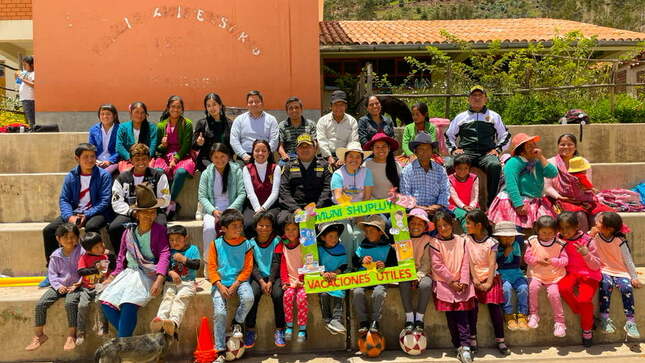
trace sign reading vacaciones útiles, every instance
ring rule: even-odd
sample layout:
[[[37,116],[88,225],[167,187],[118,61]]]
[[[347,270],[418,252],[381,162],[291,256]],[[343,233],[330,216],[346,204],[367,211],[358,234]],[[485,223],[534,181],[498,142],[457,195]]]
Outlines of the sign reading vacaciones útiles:
[[[306,274],[304,287],[307,293],[315,293],[406,281],[416,280],[416,272],[411,241],[407,224],[406,212],[404,208],[386,199],[380,199],[339,205],[326,208],[316,209],[312,206],[308,206],[300,215],[299,219],[304,267],[301,272]],[[319,266],[318,260],[317,243],[315,243],[315,224],[349,219],[376,214],[389,214],[392,222],[392,227],[389,231],[395,242],[393,246],[397,252],[398,266],[381,269],[372,269],[356,272],[337,275],[335,280],[329,281],[323,279],[320,273],[324,271],[324,266]],[[355,251],[347,251],[348,255]]]

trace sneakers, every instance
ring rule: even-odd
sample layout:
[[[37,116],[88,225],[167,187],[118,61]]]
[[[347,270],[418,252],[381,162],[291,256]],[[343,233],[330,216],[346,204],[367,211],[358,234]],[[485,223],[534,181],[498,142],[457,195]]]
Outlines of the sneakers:
[[[553,332],[554,336],[559,337],[565,337],[566,335],[566,326],[564,323],[560,323],[556,322],[555,324],[554,322],[554,330]]]
[[[235,338],[242,339],[244,336],[243,331],[242,333],[242,328],[240,324],[235,323],[234,325],[233,323],[232,337]]]
[[[373,321],[370,326],[369,331],[372,333],[379,333],[379,323],[377,321]]]
[[[470,349],[470,347],[462,346],[457,349],[457,356],[458,360],[462,363],[472,363],[473,361],[472,355]]]
[[[358,333],[359,333],[363,334],[368,332],[369,328],[370,325],[368,321],[362,321],[364,322],[360,322],[359,325]]]
[[[225,357],[226,353],[225,351],[221,351],[223,352],[218,352],[217,358],[212,362],[214,363],[225,363],[226,361]]]
[[[195,219],[196,220],[201,221],[199,220],[203,220],[203,208],[201,204],[201,203],[198,202],[196,210]]]
[[[278,347],[282,347],[286,346],[285,337],[284,331],[281,329],[276,329],[274,333],[274,344]]]
[[[48,277],[45,277],[38,285],[39,288],[43,288],[51,286],[50,285],[50,283]]]
[[[305,330],[299,330],[297,334],[297,338],[296,339],[297,343],[304,343],[307,339],[307,331]]]
[[[528,327],[532,329],[534,329],[538,328],[539,324],[540,318],[537,314],[531,314],[529,317],[528,323]]]
[[[163,326],[163,320],[159,317],[155,317],[150,323],[150,328],[151,332],[160,332]]]
[[[43,334],[39,336],[34,336],[31,343],[26,347],[25,348],[26,351],[33,351],[37,349],[48,340],[48,336],[44,334]]]
[[[414,329],[414,323],[410,321],[411,322],[406,322],[404,326],[404,330],[408,333],[411,333]]]
[[[515,314],[506,314],[505,316],[505,320],[507,324],[507,328],[512,331],[514,331],[518,329],[518,326]]]
[[[287,327],[284,332],[284,338],[286,342],[287,342],[291,341],[293,334],[293,328],[291,327]]]
[[[417,320],[416,322],[415,320],[414,329],[415,331],[420,333],[424,332],[424,322],[419,320]]]
[[[638,339],[640,338],[640,334],[638,330],[637,325],[635,322],[631,321],[627,321],[625,325],[624,324],[624,329],[627,334],[627,336],[633,339]]]
[[[611,334],[615,333],[616,329],[616,328],[613,322],[610,318],[601,318],[600,321],[600,327],[602,332],[606,334]]]
[[[75,344],[77,346],[79,346],[83,344],[85,339],[85,334],[83,333],[78,333],[76,337]]]
[[[174,336],[176,328],[176,323],[171,320],[165,319],[167,320],[163,320],[162,327],[166,334],[172,337],[173,336]]]
[[[254,330],[247,329],[245,335],[244,340],[244,344],[245,348],[249,349],[254,347],[256,342],[256,331]]]
[[[526,315],[524,314],[517,314],[517,326],[519,330],[523,331],[527,331],[529,328]]]
[[[344,334],[346,333],[346,329],[340,321],[336,319],[332,319],[326,326],[327,330],[332,334]]]

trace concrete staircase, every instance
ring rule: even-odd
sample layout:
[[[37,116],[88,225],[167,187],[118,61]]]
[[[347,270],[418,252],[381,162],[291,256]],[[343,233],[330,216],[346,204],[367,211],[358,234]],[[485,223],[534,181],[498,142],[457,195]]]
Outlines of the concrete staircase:
[[[75,165],[73,150],[76,144],[87,141],[87,132],[47,134],[0,134],[0,237],[0,274],[15,276],[42,275],[46,271],[42,238],[42,230],[47,223],[58,216],[58,197],[64,176]],[[21,350],[30,341],[34,304],[43,292],[36,288],[0,288],[0,332],[5,339],[0,343],[5,352],[0,361],[33,360],[73,360],[90,358],[100,339],[92,335],[85,345],[70,353],[63,353],[61,348],[64,341],[64,311],[62,303],[56,303],[50,310],[50,317],[46,330],[51,338],[43,348],[33,354]],[[599,189],[614,187],[630,188],[645,179],[645,148],[641,145],[645,135],[645,124],[591,125],[585,128],[584,140],[579,146],[580,153],[592,162],[594,182]],[[509,333],[510,345],[525,346],[546,346],[579,344],[579,325],[567,309],[569,333],[565,339],[553,338],[547,300],[542,295],[541,304],[545,313],[539,330],[526,333]],[[182,344],[173,347],[172,356],[185,358],[194,350],[196,328],[200,317],[212,315],[208,283],[203,281],[203,290],[194,300],[180,331]],[[305,351],[342,351],[357,344],[352,337],[347,344],[344,336],[330,336],[321,323],[317,296],[309,296],[310,305],[309,340]],[[194,244],[201,246],[201,222],[194,220],[199,174],[186,183],[179,200],[182,209],[179,222],[187,227]],[[383,323],[389,349],[398,349],[397,339],[402,319],[402,311],[397,288],[389,290]],[[541,146],[547,156],[554,155],[556,138],[567,131],[578,135],[578,126],[538,125],[536,126],[509,126],[511,133],[525,132],[542,136]],[[645,266],[645,213],[621,214],[633,231],[629,237],[635,259],[639,266]],[[259,341],[253,351],[265,353],[277,351],[272,342],[273,316],[271,303],[264,298],[260,306],[258,323]],[[450,347],[449,337],[445,329],[445,318],[430,306],[426,319],[426,332],[430,338],[431,347]],[[141,311],[137,332],[144,332],[159,303],[159,298]],[[481,345],[492,345],[487,314],[481,314]],[[597,337],[598,342],[617,343],[625,339],[623,334]],[[619,301],[613,304],[617,324],[624,324]],[[283,352],[305,352],[304,347],[291,343]],[[637,291],[637,305],[645,298],[645,292]]]

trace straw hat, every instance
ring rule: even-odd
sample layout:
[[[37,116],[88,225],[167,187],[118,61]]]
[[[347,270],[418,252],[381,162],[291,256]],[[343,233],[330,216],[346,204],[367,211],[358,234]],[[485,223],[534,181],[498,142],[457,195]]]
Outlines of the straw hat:
[[[319,230],[317,237],[319,237],[327,230],[335,230],[337,231],[339,236],[343,233],[344,229],[344,225],[340,223],[336,222],[325,222],[327,223],[322,223],[318,226]]]
[[[514,157],[515,155],[515,150],[521,145],[525,143],[531,141],[538,142],[542,139],[541,138],[540,136],[530,136],[524,133],[519,133],[513,137],[511,143],[511,153]]]
[[[377,228],[383,232],[383,234],[386,234],[386,230],[385,222],[381,216],[379,215],[371,215],[364,220],[360,222],[359,221],[359,225],[369,225]]]
[[[373,153],[370,151],[364,151],[361,146],[359,142],[355,141],[352,141],[348,143],[347,147],[343,147],[337,148],[336,153],[339,160],[344,160],[347,152],[357,152],[362,154],[364,159],[371,155]]]
[[[160,208],[165,206],[165,200],[162,198],[157,198],[152,186],[147,182],[136,185],[135,190],[136,200],[135,204],[129,206],[134,210],[146,210]]]
[[[590,164],[585,158],[581,157],[574,157],[570,159],[568,172],[571,173],[583,172],[591,168]]]
[[[498,222],[494,227],[494,231],[493,235],[496,236],[519,236],[523,235],[523,234],[517,231],[514,223],[509,221],[501,221],[503,222]]]

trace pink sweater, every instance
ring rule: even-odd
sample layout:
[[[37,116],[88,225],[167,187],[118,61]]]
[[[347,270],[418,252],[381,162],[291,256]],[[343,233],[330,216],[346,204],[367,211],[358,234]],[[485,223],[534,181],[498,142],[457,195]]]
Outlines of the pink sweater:
[[[451,240],[443,240],[435,237],[430,244],[431,261],[432,265],[432,272],[435,282],[434,289],[437,299],[448,303],[465,302],[475,296],[474,284],[472,284],[470,272],[470,260],[464,236],[455,235]],[[468,286],[459,294],[449,286],[449,283],[456,280]],[[457,255],[461,255],[459,270],[451,271],[449,259]]]

